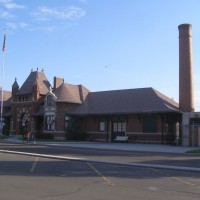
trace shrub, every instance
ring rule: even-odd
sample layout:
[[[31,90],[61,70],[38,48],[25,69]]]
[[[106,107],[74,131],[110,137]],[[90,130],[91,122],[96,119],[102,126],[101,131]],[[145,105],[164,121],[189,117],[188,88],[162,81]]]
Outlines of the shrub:
[[[54,139],[54,135],[50,133],[35,133],[36,140],[37,139]]]
[[[9,127],[5,126],[4,126],[3,129],[3,134],[7,136],[9,136],[9,130],[10,132]]]
[[[66,139],[69,140],[84,141],[86,140],[88,136],[87,133],[83,132],[69,132],[67,133],[66,134]]]

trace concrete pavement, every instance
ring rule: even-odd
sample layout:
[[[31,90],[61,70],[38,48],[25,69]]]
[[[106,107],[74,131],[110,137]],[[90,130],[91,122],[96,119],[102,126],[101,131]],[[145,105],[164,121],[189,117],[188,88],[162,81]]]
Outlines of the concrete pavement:
[[[45,143],[46,145],[55,146],[77,147],[82,148],[104,149],[119,150],[132,151],[145,152],[149,152],[168,153],[180,153],[182,154],[192,150],[198,149],[196,148],[185,147],[169,146],[171,145],[144,144],[125,143],[102,143],[86,142],[71,143],[71,142],[69,143]]]
[[[169,145],[153,144],[148,144],[128,143],[114,143],[94,142],[44,142],[36,141],[36,143],[41,145],[56,146],[62,146],[69,147],[84,148],[101,149],[120,150],[129,151],[148,152],[168,153],[183,154],[188,152],[189,151],[197,149],[200,149],[200,147],[189,147],[173,146]],[[9,138],[4,139],[4,141],[14,143],[22,143],[22,141],[17,139],[17,137],[13,136],[7,137]],[[31,144],[33,144],[32,141]]]

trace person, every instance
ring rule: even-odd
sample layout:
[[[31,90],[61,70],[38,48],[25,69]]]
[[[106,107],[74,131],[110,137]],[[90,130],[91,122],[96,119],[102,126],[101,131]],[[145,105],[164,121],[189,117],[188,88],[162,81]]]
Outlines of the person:
[[[25,134],[27,143],[28,145],[30,141],[30,131],[27,130],[26,135]]]

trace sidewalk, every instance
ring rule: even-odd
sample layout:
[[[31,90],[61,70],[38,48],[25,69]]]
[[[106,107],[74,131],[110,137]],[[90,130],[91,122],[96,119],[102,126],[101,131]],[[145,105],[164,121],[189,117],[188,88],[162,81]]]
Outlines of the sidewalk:
[[[187,152],[192,150],[199,149],[198,147],[189,147],[173,146],[169,145],[153,144],[147,144],[121,143],[117,143],[89,142],[38,142],[36,143],[40,145],[57,146],[69,147],[84,148],[101,149],[130,151],[145,152],[149,152],[168,153],[183,154]],[[7,142],[16,143],[22,143],[22,141],[17,139],[15,136],[11,136],[11,137],[4,139],[3,141]]]

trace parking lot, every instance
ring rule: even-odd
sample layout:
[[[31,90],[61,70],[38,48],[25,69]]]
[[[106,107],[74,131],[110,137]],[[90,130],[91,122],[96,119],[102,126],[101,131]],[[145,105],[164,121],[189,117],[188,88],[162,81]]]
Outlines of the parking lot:
[[[2,200],[8,200],[13,199],[17,200],[38,199],[52,200],[71,199],[80,199],[84,200],[93,199],[110,199],[108,200],[117,199],[132,199],[167,199],[196,200],[200,198],[200,174],[196,172],[189,172],[170,170],[166,170],[150,168],[144,168],[131,166],[101,163],[64,160],[37,157],[33,156],[0,153],[0,174],[1,178],[0,185],[0,196]]]

